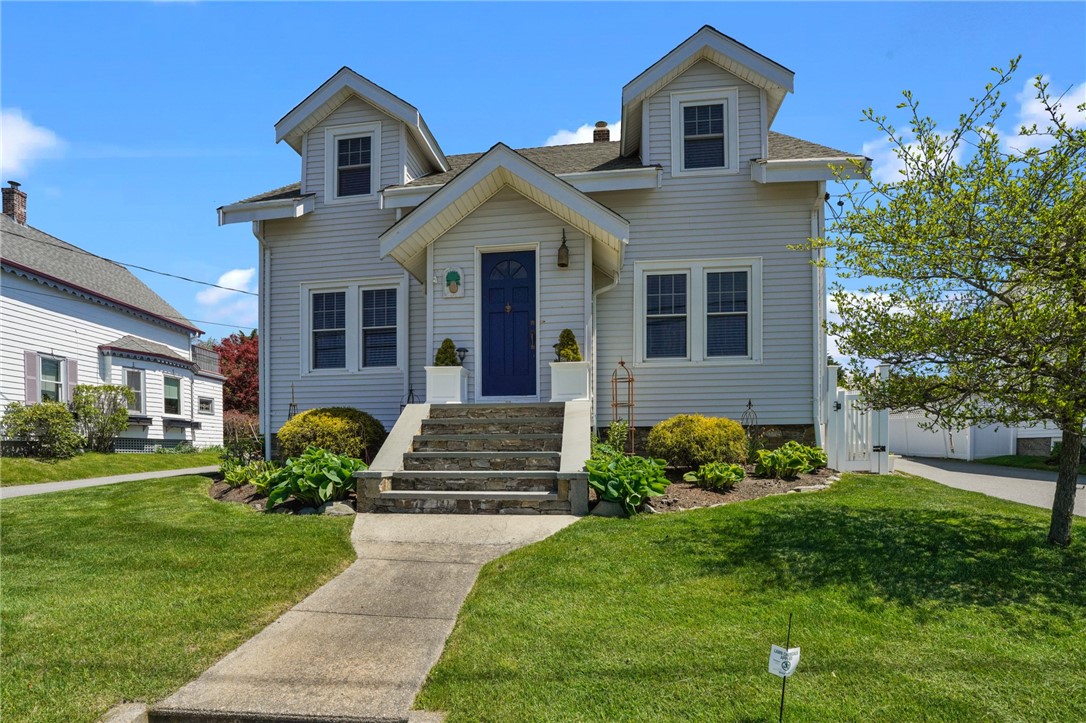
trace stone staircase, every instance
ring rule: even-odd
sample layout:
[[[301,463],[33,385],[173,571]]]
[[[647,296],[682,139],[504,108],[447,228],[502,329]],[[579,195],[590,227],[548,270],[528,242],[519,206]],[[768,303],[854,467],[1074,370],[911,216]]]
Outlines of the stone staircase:
[[[580,508],[587,504],[587,489],[582,506],[580,488],[584,487],[583,458],[566,460],[567,471],[563,471],[563,451],[567,433],[588,436],[587,424],[576,432],[566,429],[567,403],[541,403],[533,404],[474,404],[410,405],[401,416],[381,453],[368,471],[359,473],[359,511],[387,512],[535,514],[583,514]],[[572,455],[581,455],[583,445],[573,442],[567,450]]]

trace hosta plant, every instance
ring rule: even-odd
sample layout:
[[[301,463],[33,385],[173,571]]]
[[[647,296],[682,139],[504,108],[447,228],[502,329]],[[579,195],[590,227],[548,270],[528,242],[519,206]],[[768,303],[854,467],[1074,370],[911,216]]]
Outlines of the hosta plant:
[[[745,470],[741,465],[722,462],[712,462],[701,465],[698,470],[686,473],[683,477],[684,481],[691,483],[699,487],[712,490],[720,490],[732,487],[745,477]]]
[[[588,483],[597,493],[601,500],[620,504],[627,514],[634,514],[639,506],[649,497],[662,496],[669,483],[664,472],[667,461],[619,454],[596,455],[585,464],[589,474]]]
[[[827,461],[825,452],[821,448],[806,446],[794,441],[790,441],[776,450],[758,450],[755,465],[755,475],[761,477],[776,477],[782,479],[793,479],[801,472],[810,473],[825,466]]]
[[[301,503],[319,505],[332,500],[344,499],[355,486],[354,473],[368,468],[362,460],[339,455],[314,447],[309,447],[302,455],[289,459],[282,469],[275,473],[268,495],[267,508],[271,509],[292,496]]]

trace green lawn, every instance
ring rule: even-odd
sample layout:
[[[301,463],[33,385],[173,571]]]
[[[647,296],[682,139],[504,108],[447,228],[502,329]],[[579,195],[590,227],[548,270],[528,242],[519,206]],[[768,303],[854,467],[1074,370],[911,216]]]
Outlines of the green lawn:
[[[178,454],[117,454],[85,453],[67,460],[47,461],[29,458],[17,458],[5,457],[0,460],[0,485],[6,486],[88,478],[121,474],[191,468],[220,464],[220,452],[210,451]]]
[[[1057,465],[1046,464],[1047,457],[1043,456],[1015,455],[1006,455],[975,460],[979,463],[1004,466],[1026,469],[1043,470],[1056,473],[1058,469]],[[1086,475],[1086,461],[1079,465],[1079,475]]]
[[[259,630],[355,559],[348,535],[353,519],[306,516],[264,515],[242,506],[215,502],[206,495],[208,480],[199,476],[168,479],[5,500],[0,508],[3,541],[0,615],[0,721],[93,721],[120,701],[154,701],[171,693]]]
[[[767,672],[770,644],[784,644],[788,613],[794,613],[792,644],[802,648],[802,661],[788,685],[788,721],[1086,721],[1086,521],[1075,521],[1076,545],[1064,551],[1044,545],[1049,513],[912,478],[848,475],[829,492],[772,497],[718,508],[621,520],[588,518],[540,543],[486,565],[415,707],[450,711],[449,721],[776,721],[780,680]]]

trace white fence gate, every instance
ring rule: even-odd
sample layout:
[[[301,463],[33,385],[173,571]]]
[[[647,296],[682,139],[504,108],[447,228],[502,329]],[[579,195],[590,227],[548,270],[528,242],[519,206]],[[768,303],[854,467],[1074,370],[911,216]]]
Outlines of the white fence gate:
[[[889,416],[887,410],[875,410],[867,408],[862,404],[858,393],[837,387],[837,366],[831,365],[827,367],[826,390],[826,415],[827,423],[826,446],[829,467],[842,471],[862,471],[886,474],[890,472],[888,445]],[[888,378],[889,367],[879,366],[876,371],[882,379]]]

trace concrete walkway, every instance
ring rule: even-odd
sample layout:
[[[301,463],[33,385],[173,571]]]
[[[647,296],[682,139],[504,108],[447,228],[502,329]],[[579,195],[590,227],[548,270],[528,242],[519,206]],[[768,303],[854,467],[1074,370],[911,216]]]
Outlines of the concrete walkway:
[[[351,535],[359,560],[188,685],[151,709],[150,720],[157,723],[205,720],[284,721],[288,720],[361,721],[407,721],[413,700],[440,655],[461,606],[484,563],[514,549],[549,536],[578,519],[572,516],[359,514]]]
[[[1051,510],[1055,492],[1056,473],[1038,470],[1031,470],[943,459],[923,458],[896,458],[895,470],[923,477],[954,488],[978,492],[991,496]],[[1075,499],[1075,515],[1086,517],[1086,477],[1080,474]]]
[[[207,474],[217,472],[220,467],[216,465],[193,468],[144,472],[67,481],[62,481],[0,487],[0,499],[4,499],[91,487],[114,484],[125,482],[165,478],[178,476]]]

